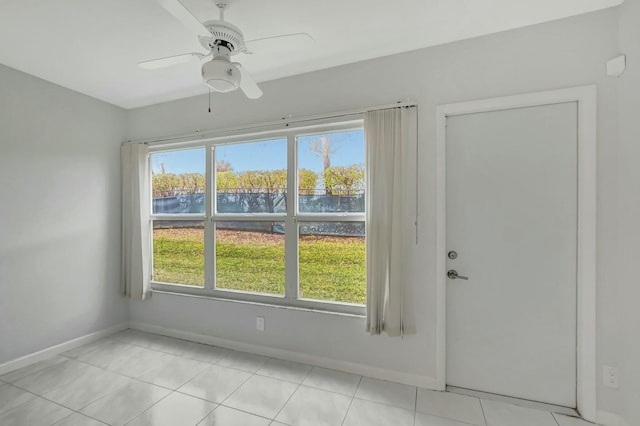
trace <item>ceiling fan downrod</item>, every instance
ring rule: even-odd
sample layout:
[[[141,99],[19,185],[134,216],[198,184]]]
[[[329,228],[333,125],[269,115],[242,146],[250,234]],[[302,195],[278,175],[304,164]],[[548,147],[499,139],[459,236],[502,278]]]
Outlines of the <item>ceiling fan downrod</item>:
[[[228,5],[227,3],[216,3],[216,5],[219,9],[220,19],[220,21],[224,21],[224,12]]]

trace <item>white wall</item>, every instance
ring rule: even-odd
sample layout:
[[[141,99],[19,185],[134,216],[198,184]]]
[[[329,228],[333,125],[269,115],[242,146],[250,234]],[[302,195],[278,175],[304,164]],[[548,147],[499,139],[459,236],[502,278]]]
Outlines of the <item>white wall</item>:
[[[128,320],[128,303],[119,295],[120,267],[120,194],[119,149],[125,126],[125,111],[107,104],[0,65],[0,364],[19,357]]]
[[[214,114],[207,114],[207,97],[198,97],[132,110],[128,117],[128,137],[132,139],[273,120],[290,115],[296,116],[338,111],[363,106],[385,104],[408,98],[419,101],[420,185],[420,240],[406,263],[414,278],[409,282],[418,333],[403,340],[368,336],[364,333],[364,320],[360,319],[158,294],[148,301],[131,303],[131,320],[287,349],[409,373],[417,379],[433,377],[435,369],[435,248],[435,157],[435,107],[439,104],[589,84],[598,85],[598,173],[599,301],[599,359],[618,360],[617,340],[608,320],[617,310],[615,297],[620,283],[608,280],[616,267],[617,243],[610,236],[619,224],[619,210],[612,200],[611,188],[617,184],[617,108],[616,83],[604,76],[604,63],[618,51],[618,9],[604,11],[503,33],[263,83],[264,97],[256,101],[247,101],[238,93],[213,96]],[[257,314],[266,317],[267,332],[256,333],[253,319]],[[610,408],[615,403],[605,398],[601,402]]]
[[[626,54],[628,67],[625,73],[619,80],[619,118],[620,122],[617,152],[616,186],[612,189],[617,195],[615,208],[618,215],[618,221],[615,231],[617,246],[615,275],[610,276],[617,289],[617,299],[619,310],[614,318],[619,326],[616,330],[620,344],[617,348],[619,352],[618,366],[620,370],[620,412],[629,425],[640,425],[640,276],[638,272],[640,248],[640,129],[638,122],[640,111],[640,2],[636,0],[627,0],[620,8],[620,53]],[[619,391],[609,390],[608,393],[615,394]]]
[[[620,366],[620,390],[598,387],[598,409],[619,414],[631,425],[640,423],[640,316],[638,308],[640,294],[635,267],[640,249],[640,197],[636,196],[640,181],[640,143],[636,126],[640,102],[640,3],[628,0],[619,8],[475,39],[263,83],[264,98],[250,102],[237,93],[213,96],[215,114],[207,114],[207,97],[195,97],[127,112],[0,65],[0,314],[0,363],[127,320],[129,313],[134,321],[371,366],[406,374],[425,384],[435,371],[434,181],[435,108],[438,104],[588,84],[598,85],[598,377],[604,364]],[[366,336],[363,319],[253,305],[160,294],[147,301],[129,303],[119,296],[119,142],[124,139],[156,136],[274,120],[289,115],[299,116],[388,103],[409,98],[419,102],[420,136],[420,242],[406,261],[414,279],[409,283],[418,332],[401,340]],[[620,80],[604,77],[604,62],[621,52],[628,54],[628,70]],[[253,329],[256,314],[266,317],[267,330],[260,334]]]

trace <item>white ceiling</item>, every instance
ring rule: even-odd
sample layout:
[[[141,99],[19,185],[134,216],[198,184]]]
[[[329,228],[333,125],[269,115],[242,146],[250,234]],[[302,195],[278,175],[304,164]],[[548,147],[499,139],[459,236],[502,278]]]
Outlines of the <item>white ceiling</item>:
[[[0,0],[0,63],[85,94],[125,108],[130,108],[177,99],[207,92],[201,81],[199,61],[158,70],[141,70],[136,62],[193,51],[202,51],[195,37],[154,0]],[[247,40],[285,33],[307,32],[316,40],[310,48],[286,53],[264,48],[250,56],[236,56],[258,81],[263,81],[497,32],[619,5],[622,0],[319,0],[230,0],[225,19],[240,27]],[[215,0],[180,0],[201,21],[218,18]]]

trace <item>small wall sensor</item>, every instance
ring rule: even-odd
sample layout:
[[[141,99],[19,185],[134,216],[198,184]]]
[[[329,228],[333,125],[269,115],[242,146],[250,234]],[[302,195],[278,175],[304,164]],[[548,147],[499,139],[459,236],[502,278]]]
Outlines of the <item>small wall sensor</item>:
[[[608,61],[606,65],[607,76],[612,77],[620,77],[624,72],[626,68],[626,55],[621,55]]]

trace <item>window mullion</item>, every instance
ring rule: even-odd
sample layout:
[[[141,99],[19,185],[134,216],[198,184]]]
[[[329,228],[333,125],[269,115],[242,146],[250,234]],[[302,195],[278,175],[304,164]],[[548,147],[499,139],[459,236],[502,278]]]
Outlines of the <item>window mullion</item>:
[[[285,298],[292,300],[296,300],[299,294],[298,279],[298,229],[296,217],[297,211],[297,196],[298,192],[296,138],[293,134],[289,134],[287,138],[287,216],[285,226]]]
[[[204,249],[205,289],[215,289],[215,223],[212,219],[216,206],[215,168],[215,149],[211,146],[207,147],[205,178],[205,194],[206,203],[205,210],[206,218],[204,222]]]
[[[148,224],[149,228],[148,227],[150,237],[148,243],[149,253],[151,254],[150,258],[150,262],[149,281],[152,282],[154,281],[154,270],[155,272],[154,263],[154,220],[150,219]]]
[[[364,222],[366,219],[366,213],[301,213],[297,215],[298,222]]]

